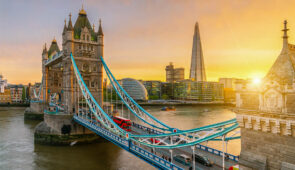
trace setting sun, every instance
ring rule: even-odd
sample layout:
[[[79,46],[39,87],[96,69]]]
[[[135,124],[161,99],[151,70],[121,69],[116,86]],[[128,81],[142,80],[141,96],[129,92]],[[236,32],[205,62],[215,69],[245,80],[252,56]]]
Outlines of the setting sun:
[[[261,83],[261,78],[255,78],[251,81],[253,81],[253,84],[257,85]]]

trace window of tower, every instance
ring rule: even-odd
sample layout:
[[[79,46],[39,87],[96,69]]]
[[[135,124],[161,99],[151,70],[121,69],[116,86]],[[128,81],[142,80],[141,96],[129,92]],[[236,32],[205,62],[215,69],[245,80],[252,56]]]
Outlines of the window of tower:
[[[93,46],[91,44],[91,51],[93,51]]]
[[[87,35],[87,41],[89,41],[89,35]]]
[[[89,67],[88,64],[83,64],[83,70],[85,71],[89,71]]]
[[[81,50],[81,45],[79,43],[79,50]]]
[[[91,83],[91,87],[95,87],[95,84],[93,80]]]
[[[85,40],[85,35],[83,35],[83,40]]]
[[[95,67],[94,65],[93,70],[95,73],[97,69],[96,70],[96,66]]]

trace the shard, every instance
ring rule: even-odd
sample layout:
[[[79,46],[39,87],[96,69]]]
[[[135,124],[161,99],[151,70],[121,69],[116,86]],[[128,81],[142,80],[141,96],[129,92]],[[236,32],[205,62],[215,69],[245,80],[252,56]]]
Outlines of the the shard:
[[[200,36],[198,23],[196,23],[195,26],[194,34],[193,38],[192,55],[191,60],[190,75],[190,79],[194,81],[206,81],[206,76],[204,62],[202,49],[201,40]]]

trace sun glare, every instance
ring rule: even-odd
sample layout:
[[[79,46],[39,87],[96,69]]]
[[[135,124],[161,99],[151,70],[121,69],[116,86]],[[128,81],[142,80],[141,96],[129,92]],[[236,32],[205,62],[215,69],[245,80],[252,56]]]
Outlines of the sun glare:
[[[253,84],[257,85],[261,83],[261,79],[259,78],[255,78],[251,81],[253,81]]]

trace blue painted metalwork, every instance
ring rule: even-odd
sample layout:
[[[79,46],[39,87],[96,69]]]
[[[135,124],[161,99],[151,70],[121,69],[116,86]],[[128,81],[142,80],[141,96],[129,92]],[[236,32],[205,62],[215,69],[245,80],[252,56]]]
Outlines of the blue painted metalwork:
[[[86,127],[92,131],[108,140],[127,151],[135,155],[145,161],[156,167],[156,168],[163,169],[183,170],[184,169],[180,167],[164,159],[163,159],[156,155],[147,151],[144,149],[136,145],[132,144],[133,143],[129,140],[124,139],[117,135],[112,133],[107,130],[100,127],[95,124],[91,123],[88,121],[75,115],[73,118],[75,121],[85,127]]]
[[[116,92],[119,96],[127,108],[137,117],[145,123],[151,126],[162,130],[169,131],[174,131],[172,130],[174,129],[160,121],[149,113],[134,101],[118,82],[113,75],[106,64],[102,56],[101,59],[102,62],[108,77],[109,77],[109,79]],[[119,92],[117,88],[117,85],[120,89],[126,96],[138,109],[144,113],[150,118],[161,125],[167,129],[162,128],[148,122],[138,115],[127,103]],[[115,85],[114,83],[116,83],[116,86]]]
[[[216,149],[212,148],[199,144],[197,144],[196,147],[204,151],[206,151],[219,156],[223,157],[223,152]],[[238,162],[239,158],[239,156],[236,156],[231,154],[225,153],[226,156],[227,154],[228,159],[232,160],[236,162]]]
[[[213,154],[220,156],[224,156],[222,154],[223,152],[218,150],[201,144],[197,144],[196,147],[204,151],[206,151]],[[149,132],[156,134],[163,134],[162,132],[155,130],[133,122],[133,126],[135,127],[143,130]],[[238,162],[239,158],[239,156],[237,156],[227,153],[224,154],[228,155],[228,158],[234,161]],[[225,138],[225,142],[226,141],[237,139],[240,139],[240,136],[236,137],[229,137]],[[222,139],[212,139],[209,141],[222,141]]]
[[[122,134],[125,136],[127,132],[120,128],[103,110],[96,101],[90,92],[83,79],[80,73],[76,64],[73,56],[72,53],[70,55],[72,63],[77,80],[82,93],[91,111],[100,122],[103,125],[108,129],[114,132],[115,132],[110,126],[111,126],[117,129],[115,130],[118,130],[118,132]],[[98,111],[103,117],[103,118],[98,116]],[[111,124],[109,127],[107,124],[109,121]]]

